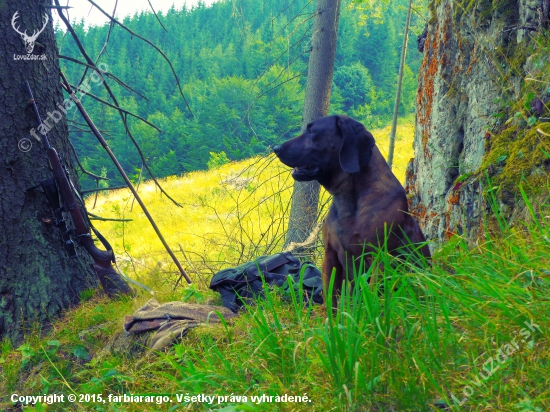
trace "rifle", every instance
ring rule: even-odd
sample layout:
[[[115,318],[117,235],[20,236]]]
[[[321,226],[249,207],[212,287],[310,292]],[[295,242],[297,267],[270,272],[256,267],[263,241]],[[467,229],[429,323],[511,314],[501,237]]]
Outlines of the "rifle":
[[[190,285],[192,282],[173,252],[164,238],[159,229],[136,190],[129,179],[124,170],[105,140],[93,122],[78,98],[75,95],[67,79],[61,71],[60,73],[63,86],[79,110],[82,116],[91,130],[107,153],[136,200],[149,221],[162,244],[180,272],[180,276],[176,282],[174,289],[174,291],[183,276]]]
[[[63,166],[56,150],[50,144],[47,134],[43,134],[44,143],[53,172],[54,177],[40,183],[55,213],[56,226],[61,230],[66,252],[72,259],[78,256],[72,239],[74,236],[94,261],[94,267],[104,290],[110,298],[119,295],[128,295],[134,292],[112,265],[116,262],[112,248],[106,239],[90,224],[94,233],[107,250],[103,251],[96,247],[90,234],[90,230],[76,199],[76,189],[72,183],[67,172]],[[31,104],[38,123],[42,126],[42,121],[31,89],[28,81],[24,81],[23,85],[30,99],[29,104]],[[68,212],[74,225],[74,230],[69,230],[63,212]],[[62,202],[58,201],[60,194]]]

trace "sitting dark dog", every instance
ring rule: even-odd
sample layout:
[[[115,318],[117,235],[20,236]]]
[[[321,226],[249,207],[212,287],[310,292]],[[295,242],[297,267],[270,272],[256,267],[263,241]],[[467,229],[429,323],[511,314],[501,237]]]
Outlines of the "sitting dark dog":
[[[292,176],[297,181],[317,180],[333,197],[332,204],[323,224],[325,255],[322,269],[324,287],[327,291],[331,274],[335,267],[333,295],[337,296],[340,292],[346,271],[352,277],[354,259],[383,245],[386,227],[388,250],[394,254],[403,254],[404,250],[412,250],[412,244],[425,242],[425,238],[416,220],[409,214],[405,191],[376,146],[374,138],[361,123],[346,116],[327,116],[310,123],[304,133],[274,148],[274,152],[285,165],[293,167]],[[429,259],[431,253],[425,244],[420,247],[419,254]],[[364,263],[369,266],[369,258]],[[352,284],[354,279],[348,279]]]

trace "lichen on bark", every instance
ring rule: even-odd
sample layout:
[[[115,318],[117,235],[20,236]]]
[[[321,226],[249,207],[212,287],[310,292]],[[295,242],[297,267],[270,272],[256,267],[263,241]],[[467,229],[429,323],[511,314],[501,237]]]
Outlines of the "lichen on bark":
[[[487,198],[487,182],[495,190],[500,207],[506,212],[506,217],[518,216],[522,208],[518,187],[519,182],[534,194],[541,188],[548,187],[549,160],[539,147],[549,138],[550,126],[542,121],[545,113],[534,114],[529,106],[535,98],[544,100],[546,91],[540,89],[541,82],[526,82],[536,65],[539,77],[548,72],[536,55],[540,53],[545,55],[549,43],[540,27],[548,22],[548,17],[533,19],[532,7],[543,7],[543,1],[482,0],[466,1],[437,0],[430,4],[431,17],[419,77],[415,139],[415,158],[411,160],[407,174],[407,189],[412,213],[416,215],[429,239],[441,241],[456,233],[475,238],[483,234],[485,217],[490,214]],[[548,105],[544,104],[544,112],[549,116]]]

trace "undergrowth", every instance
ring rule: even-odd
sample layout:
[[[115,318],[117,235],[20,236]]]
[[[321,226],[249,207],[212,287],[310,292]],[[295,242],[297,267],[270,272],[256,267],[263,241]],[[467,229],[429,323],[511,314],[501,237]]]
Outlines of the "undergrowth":
[[[16,349],[7,341],[2,342],[1,369],[2,409],[10,409],[10,395],[75,394],[101,395],[106,401],[109,394],[150,395],[168,403],[94,402],[34,405],[37,410],[90,410],[105,411],[126,410],[315,410],[398,410],[427,411],[446,406],[453,410],[544,411],[550,406],[549,374],[550,351],[548,346],[550,283],[550,209],[546,201],[533,223],[510,227],[502,220],[499,234],[487,231],[485,241],[474,244],[456,235],[435,252],[431,264],[415,265],[396,260],[381,250],[374,256],[375,263],[367,271],[360,262],[355,269],[356,284],[351,295],[345,288],[337,311],[307,304],[294,294],[287,298],[278,289],[268,289],[266,297],[248,308],[233,322],[198,327],[165,353],[143,350],[118,351],[110,343],[121,330],[121,314],[131,314],[151,296],[142,295],[133,300],[107,301],[97,293],[53,325],[43,338],[36,331]],[[216,302],[217,297],[201,289],[178,289],[164,294],[164,299]],[[289,396],[299,397],[299,401],[288,402]],[[214,396],[210,405],[204,396]],[[373,267],[385,270],[374,274]]]
[[[519,189],[531,215],[529,220],[512,226],[500,215],[496,198],[488,193],[497,225],[487,225],[484,240],[476,242],[455,235],[435,251],[432,262],[416,265],[391,257],[383,248],[370,258],[376,262],[367,269],[360,258],[353,270],[356,283],[352,292],[344,288],[337,310],[307,304],[289,287],[290,297],[277,288],[267,289],[265,298],[246,308],[234,321],[198,326],[171,348],[160,352],[145,349],[147,335],[127,337],[122,331],[122,317],[139,309],[152,296],[142,291],[133,299],[107,300],[99,291],[84,291],[81,304],[43,330],[30,324],[23,343],[2,342],[0,360],[0,410],[70,410],[123,411],[154,410],[287,411],[302,410],[389,411],[480,410],[509,411],[545,411],[550,407],[549,375],[550,351],[548,343],[550,284],[550,206],[547,198],[535,209],[520,185]],[[173,290],[173,282],[161,279],[152,283],[160,302],[177,301],[220,304],[220,299],[201,282]],[[22,405],[18,397],[63,394],[65,401],[49,404],[43,400],[33,405]],[[79,402],[67,402],[68,395],[76,395]],[[132,241],[130,228],[125,234]]]

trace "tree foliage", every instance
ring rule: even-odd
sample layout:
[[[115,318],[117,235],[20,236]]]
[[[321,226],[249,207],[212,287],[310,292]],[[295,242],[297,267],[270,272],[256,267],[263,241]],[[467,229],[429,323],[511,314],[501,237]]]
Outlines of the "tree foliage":
[[[188,110],[165,60],[157,51],[117,26],[111,30],[108,45],[100,60],[115,75],[141,95],[136,94],[107,78],[122,107],[138,115],[157,126],[161,132],[135,118],[128,117],[129,125],[153,171],[160,177],[207,168],[211,153],[225,152],[229,160],[243,159],[264,152],[277,142],[289,138],[299,131],[304,94],[314,2],[306,0],[240,0],[236,2],[219,2],[210,7],[200,4],[193,8],[173,9],[157,15],[167,31],[163,29],[152,13],[137,14],[123,22],[127,27],[143,35],[162,50],[171,61],[181,81],[193,115]],[[379,126],[389,120],[396,82],[401,29],[405,20],[404,0],[396,0],[393,5],[376,7],[376,18],[362,20],[363,11],[346,3],[341,16],[331,112],[345,113],[357,117],[369,126]],[[83,100],[97,126],[104,131],[109,144],[127,172],[137,177],[140,173],[141,159],[128,137],[116,111],[97,102],[87,95]],[[97,175],[106,170],[112,186],[120,183],[117,172],[96,142],[80,127],[81,119],[75,114],[72,118],[71,138],[82,163]],[[109,34],[109,26],[87,27],[83,21],[73,24],[90,56],[98,57]],[[406,72],[402,111],[413,111],[417,69],[421,58],[412,45]],[[58,28],[57,36],[61,54],[82,61],[76,44]],[[84,66],[64,60],[61,68],[75,84],[83,77]],[[109,101],[103,88],[91,83],[90,93]],[[81,183],[88,188],[94,182],[84,175]]]

